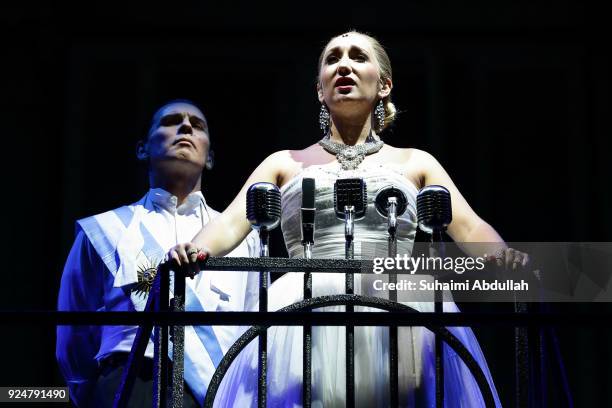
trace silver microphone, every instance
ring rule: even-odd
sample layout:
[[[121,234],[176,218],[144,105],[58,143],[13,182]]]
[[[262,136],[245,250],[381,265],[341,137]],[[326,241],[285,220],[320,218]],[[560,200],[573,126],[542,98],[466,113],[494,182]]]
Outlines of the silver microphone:
[[[315,205],[315,179],[311,178],[304,178],[302,181],[302,200],[301,215],[302,237],[302,243],[304,247],[304,254],[306,259],[310,259],[312,256],[312,247],[314,243],[315,217],[316,210]]]
[[[380,189],[376,194],[375,199],[375,207],[380,215],[388,219],[388,231],[390,235],[394,236],[397,229],[397,217],[403,215],[407,208],[407,198],[403,191],[391,185],[389,185]]]
[[[417,196],[417,215],[419,228],[426,233],[431,234],[433,239],[447,229],[452,220],[452,209],[450,192],[445,187],[438,185],[430,185],[421,189]]]
[[[348,240],[352,240],[354,233],[354,221],[364,217],[367,209],[367,194],[366,185],[363,179],[357,178],[349,178],[345,179],[337,179],[334,185],[334,190],[335,212],[337,217],[345,220],[345,235]]]
[[[260,256],[269,256],[269,232],[279,225],[281,217],[281,202],[280,191],[277,186],[271,183],[261,182],[250,186],[247,192],[247,200],[246,209],[247,217],[253,228],[259,231],[261,246]]]
[[[353,253],[354,221],[364,217],[367,209],[367,195],[366,184],[363,179],[358,178],[337,179],[334,185],[334,192],[335,212],[337,217],[345,221],[346,259],[352,259]]]

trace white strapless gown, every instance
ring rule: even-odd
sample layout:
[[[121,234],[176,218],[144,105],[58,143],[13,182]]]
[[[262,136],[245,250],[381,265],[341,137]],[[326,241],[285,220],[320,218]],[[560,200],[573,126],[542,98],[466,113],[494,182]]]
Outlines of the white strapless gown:
[[[408,211],[399,219],[398,238],[398,253],[411,253],[416,231],[416,200],[417,188],[399,172],[388,166],[364,167],[350,172],[314,166],[303,171],[282,188],[282,228],[289,257],[303,257],[300,228],[301,182],[304,177],[316,178],[316,232],[313,258],[344,258],[344,222],[336,218],[334,211],[333,186],[336,179],[348,177],[362,177],[367,184],[368,204],[366,217],[355,222],[355,258],[361,257],[361,247],[368,248],[373,244],[387,248],[387,222],[376,210],[373,203],[376,192],[384,186],[392,185],[404,192],[409,200]],[[421,327],[407,327],[398,329],[399,361],[400,405],[408,407],[433,407],[435,398],[434,337],[430,331]],[[303,331],[301,327],[273,327],[268,330],[268,407],[300,407],[302,387],[302,341]],[[355,400],[358,407],[389,407],[388,331],[387,327],[355,327]],[[345,407],[345,327],[312,327],[312,407]],[[221,383],[215,402],[215,407],[257,407],[257,340],[253,340],[239,355]],[[478,387],[472,375],[454,351],[445,345],[445,407],[484,407]],[[303,273],[287,273],[274,282],[269,289],[269,310],[276,310],[303,299]],[[313,275],[313,297],[344,293],[345,275],[321,273]],[[488,367],[472,330],[468,328],[449,328],[464,344],[480,364],[491,385],[493,382]],[[420,311],[433,311],[433,302],[402,302]],[[372,296],[377,293],[362,293],[361,274],[355,274],[355,293]],[[448,312],[459,312],[455,304],[446,302],[443,309]],[[343,305],[318,310],[333,311],[344,311]],[[501,406],[497,393],[494,388],[495,405]],[[377,310],[356,306],[355,311]]]

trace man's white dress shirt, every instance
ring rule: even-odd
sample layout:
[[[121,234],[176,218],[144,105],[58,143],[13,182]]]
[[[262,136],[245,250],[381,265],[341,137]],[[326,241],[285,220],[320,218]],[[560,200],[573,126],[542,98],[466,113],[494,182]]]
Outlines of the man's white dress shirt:
[[[73,311],[142,311],[148,296],[133,289],[138,281],[138,271],[158,264],[173,245],[189,241],[218,213],[207,206],[202,193],[191,193],[181,205],[177,207],[177,198],[164,190],[157,188],[151,190],[137,203],[77,221],[76,238],[65,265],[58,300],[58,310]],[[137,326],[58,326],[56,355],[62,372],[70,388],[72,398],[78,403],[86,399],[97,379],[98,361],[113,352],[129,352],[137,330]],[[257,301],[258,275],[253,273],[203,271],[193,279],[186,279],[186,310],[205,311],[239,311],[252,309]],[[198,400],[202,403],[211,377],[221,358],[242,332],[241,328],[226,326],[187,326],[185,330],[185,380]],[[229,256],[259,256],[259,240],[252,232]],[[153,344],[150,340],[144,356],[153,357]]]

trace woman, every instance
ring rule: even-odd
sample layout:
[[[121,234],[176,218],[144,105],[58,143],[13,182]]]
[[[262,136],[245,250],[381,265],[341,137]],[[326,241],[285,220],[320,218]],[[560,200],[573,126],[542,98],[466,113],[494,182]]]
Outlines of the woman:
[[[320,123],[328,134],[320,142],[298,151],[280,151],[266,158],[251,175],[238,195],[222,215],[210,223],[189,243],[175,247],[168,254],[175,264],[194,270],[198,258],[205,254],[220,256],[228,252],[248,234],[251,228],[245,216],[246,190],[255,182],[270,182],[280,187],[282,195],[282,228],[290,257],[302,257],[299,226],[300,189],[302,177],[313,177],[316,181],[317,231],[313,257],[344,257],[343,223],[335,218],[333,207],[333,184],[337,178],[360,177],[365,180],[368,192],[368,210],[364,219],[355,225],[356,257],[360,256],[360,243],[386,243],[386,222],[373,208],[373,197],[379,188],[391,184],[405,192],[410,208],[401,218],[398,239],[405,252],[410,252],[416,230],[415,197],[421,187],[433,184],[446,186],[451,192],[453,219],[447,231],[456,242],[498,242],[502,250],[498,255],[498,262],[526,265],[527,255],[507,248],[500,236],[471,209],[446,172],[432,155],[416,149],[399,149],[383,143],[377,135],[394,120],[395,112],[390,96],[393,85],[390,61],[382,46],[373,37],[352,31],[333,38],[320,55],[317,92],[321,107]],[[268,402],[270,406],[301,406],[302,348],[302,328],[274,327],[268,331],[269,368]],[[355,400],[359,406],[388,406],[387,328],[359,327],[355,329]],[[430,332],[422,328],[402,328],[399,333],[401,405],[431,406],[433,398],[433,339]],[[345,397],[344,358],[344,327],[315,327],[313,331],[313,406],[344,406]],[[216,400],[218,406],[255,406],[257,393],[257,363],[256,342],[252,342],[237,359],[223,381]],[[448,347],[445,358],[445,385],[447,406],[482,406],[482,399],[472,376]],[[269,309],[274,310],[302,299],[302,274],[288,273],[273,283],[269,292]],[[314,274],[313,279],[313,296],[344,293],[344,277],[336,274]],[[492,384],[492,379],[472,331],[464,328],[453,328],[454,332],[474,354]],[[409,302],[408,305],[423,311],[432,311],[431,303]],[[445,311],[457,311],[455,304],[445,303]],[[355,291],[360,292],[359,277],[356,275]],[[325,310],[343,310],[338,307]]]

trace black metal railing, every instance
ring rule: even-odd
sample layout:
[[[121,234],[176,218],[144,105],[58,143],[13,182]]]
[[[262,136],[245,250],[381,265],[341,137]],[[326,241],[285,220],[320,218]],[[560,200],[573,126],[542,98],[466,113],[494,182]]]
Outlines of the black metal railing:
[[[534,329],[554,325],[592,325],[611,320],[609,314],[577,313],[526,313],[526,304],[516,304],[515,313],[458,313],[418,312],[404,305],[385,299],[346,294],[305,299],[275,312],[184,312],[185,293],[184,277],[175,276],[172,302],[169,298],[170,272],[160,268],[143,312],[58,312],[36,311],[0,311],[0,325],[15,325],[49,324],[54,325],[139,325],[114,406],[122,407],[126,405],[152,331],[154,330],[155,360],[154,403],[156,407],[182,407],[183,387],[184,325],[252,325],[228,351],[220,363],[210,383],[206,398],[206,404],[212,405],[218,387],[225,373],[240,351],[251,341],[272,326],[387,326],[392,329],[401,326],[423,326],[430,330],[457,353],[474,376],[487,406],[493,406],[492,390],[477,362],[465,347],[445,326],[515,326],[516,373],[517,377],[516,405],[522,407],[533,405],[534,397],[530,386],[533,375],[529,363],[531,350],[538,348],[537,338],[540,334]],[[367,261],[343,260],[263,258],[211,258],[201,265],[202,270],[277,272],[305,272],[305,288],[311,288],[311,273],[359,273],[365,270],[372,270]],[[385,312],[309,312],[316,308],[346,304],[378,308]],[[170,368],[168,360],[168,336],[172,335],[173,363]],[[305,383],[304,397],[310,396],[310,390]],[[172,385],[168,396],[168,383]],[[307,349],[305,357],[310,356]]]
[[[354,313],[354,306],[367,306],[389,311],[417,312],[407,306],[385,299],[353,295],[353,274],[371,270],[367,262],[348,260],[315,260],[272,258],[210,258],[201,268],[211,270],[256,271],[260,273],[259,297],[260,305],[267,306],[267,272],[305,272],[304,279],[305,290],[311,285],[311,273],[345,273],[347,294],[306,299],[275,312],[280,313],[306,311],[326,306],[343,305],[347,307],[346,313]],[[168,352],[168,326],[155,326],[155,357],[154,407],[166,407],[169,399],[173,407],[181,407],[183,398],[184,325],[175,325],[170,327],[173,338],[173,365],[169,376],[166,357]],[[436,406],[443,406],[443,374],[442,342],[448,344],[464,362],[474,377],[487,407],[495,407],[492,389],[480,367],[466,347],[446,328],[424,323],[424,326],[435,334],[437,344],[436,379]],[[161,311],[169,308],[175,313],[184,311],[185,295],[185,277],[174,275],[173,302],[168,302],[170,274],[167,268],[160,267],[145,310]],[[232,361],[250,341],[259,336],[265,340],[267,329],[271,323],[252,327],[231,347],[220,363],[209,385],[204,406],[212,408],[217,390]],[[122,408],[126,406],[133,382],[134,369],[128,365],[138,366],[151,331],[151,325],[140,325],[123,379],[115,400],[115,407]],[[267,389],[267,351],[265,342],[260,341],[258,352],[258,406],[265,408]],[[354,407],[354,368],[352,364],[354,356],[353,341],[347,341],[347,380],[347,390],[346,407]],[[311,343],[306,341],[303,345],[303,354],[307,360],[304,369],[305,388],[303,406],[310,407],[310,369]],[[383,325],[390,327],[392,336],[397,343],[397,323],[392,321],[385,321]],[[398,402],[399,388],[391,384],[391,390],[395,392],[392,401]],[[172,384],[170,397],[166,396],[168,376]],[[436,314],[442,314],[441,303],[437,301]],[[397,373],[393,373],[390,379],[397,382]],[[351,331],[347,329],[347,339],[351,340]],[[261,308],[259,313],[267,312],[267,307]],[[397,353],[392,355],[392,360],[397,361]],[[345,327],[354,327],[345,321]],[[393,368],[397,371],[398,365],[394,363]]]
[[[278,310],[278,313],[312,310],[322,307],[345,305],[362,306],[377,308],[383,310],[410,313],[420,313],[416,310],[406,305],[379,298],[354,295],[332,295],[313,298],[299,302]],[[495,407],[493,393],[482,369],[466,347],[462,344],[460,340],[444,327],[425,325],[425,327],[441,338],[452,348],[463,361],[474,376],[487,407]],[[212,407],[219,385],[230,366],[240,352],[254,339],[269,328],[271,324],[253,326],[242,335],[227,352],[214,373],[208,388],[204,405],[206,407]],[[303,401],[304,406],[310,405],[310,401]],[[394,323],[389,323],[389,326],[398,327]],[[376,325],[381,325],[379,321]]]

